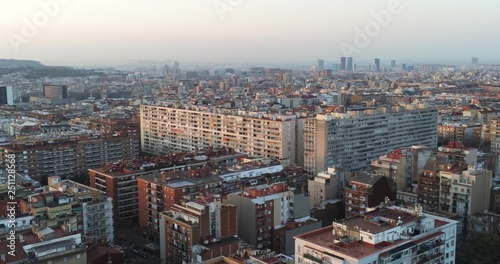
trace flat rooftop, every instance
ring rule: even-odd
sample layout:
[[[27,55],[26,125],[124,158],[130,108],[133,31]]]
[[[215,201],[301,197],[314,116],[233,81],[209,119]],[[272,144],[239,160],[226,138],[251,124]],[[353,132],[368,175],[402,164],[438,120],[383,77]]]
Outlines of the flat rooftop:
[[[322,247],[327,248],[348,256],[359,259],[381,251],[386,251],[390,252],[395,251],[397,247],[410,247],[440,235],[441,231],[427,233],[392,241],[386,241],[376,244],[372,244],[361,240],[350,242],[345,242],[344,238],[337,235],[333,235],[333,225],[297,236],[296,237]],[[380,233],[393,228],[397,225],[387,221],[387,220],[396,222],[400,220],[404,223],[412,222],[418,220],[418,216],[411,213],[387,208],[383,208],[378,210],[366,213],[364,216],[358,216],[342,220],[341,222],[348,227],[358,227],[364,231],[374,234]],[[434,219],[434,227],[437,228],[449,223],[439,219]],[[386,221],[377,221],[379,219],[383,219]],[[315,249],[313,245],[310,249]]]

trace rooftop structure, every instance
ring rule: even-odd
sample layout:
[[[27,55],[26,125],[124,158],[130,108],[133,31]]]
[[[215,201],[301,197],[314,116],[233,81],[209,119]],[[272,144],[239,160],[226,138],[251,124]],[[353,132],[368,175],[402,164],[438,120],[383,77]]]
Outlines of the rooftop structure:
[[[320,262],[327,261],[331,263],[397,263],[409,262],[424,263],[432,263],[436,261],[449,263],[455,259],[456,228],[457,222],[452,220],[422,213],[421,207],[417,206],[415,210],[391,206],[369,212],[364,215],[345,219],[340,222],[334,222],[331,226],[296,236],[295,251],[295,256],[297,263]]]

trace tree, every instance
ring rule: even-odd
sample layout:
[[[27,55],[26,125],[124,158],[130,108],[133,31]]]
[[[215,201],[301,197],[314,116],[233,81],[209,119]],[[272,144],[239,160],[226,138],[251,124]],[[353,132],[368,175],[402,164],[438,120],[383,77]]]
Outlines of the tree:
[[[461,243],[457,245],[456,256],[456,263],[459,264],[463,263],[464,264],[480,264],[496,264],[500,258],[500,251],[498,250],[500,247],[500,236],[494,232],[489,234],[484,234],[477,237],[476,239],[469,243]]]

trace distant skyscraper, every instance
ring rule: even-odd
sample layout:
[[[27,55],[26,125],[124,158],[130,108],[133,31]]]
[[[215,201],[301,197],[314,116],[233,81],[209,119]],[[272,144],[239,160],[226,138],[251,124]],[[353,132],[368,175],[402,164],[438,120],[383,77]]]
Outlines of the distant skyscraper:
[[[163,74],[166,75],[170,74],[171,72],[172,71],[170,66],[166,65],[163,67]]]
[[[340,69],[341,71],[345,71],[346,69],[346,57],[341,57]]]
[[[407,64],[403,63],[402,66],[402,70],[405,71],[407,70]]]
[[[324,60],[322,59],[320,59],[318,60],[317,69],[315,70],[319,71],[323,71],[324,69]]]
[[[0,105],[13,105],[13,90],[11,86],[0,86]]]
[[[394,68],[396,67],[396,62],[397,61],[393,60],[391,62],[391,67]]]
[[[339,71],[339,65],[337,64],[332,64],[332,72],[336,73],[337,72]]]
[[[374,61],[375,66],[375,70],[376,72],[380,72],[380,60],[379,58],[375,58]]]
[[[353,71],[356,72],[357,70],[357,64],[354,64],[354,68]]]
[[[348,57],[347,60],[347,71],[353,71],[353,59],[352,57]]]
[[[177,73],[178,73],[180,69],[180,65],[178,61],[174,61],[171,68],[172,68],[172,72]]]
[[[472,57],[472,65],[478,65],[478,57]]]

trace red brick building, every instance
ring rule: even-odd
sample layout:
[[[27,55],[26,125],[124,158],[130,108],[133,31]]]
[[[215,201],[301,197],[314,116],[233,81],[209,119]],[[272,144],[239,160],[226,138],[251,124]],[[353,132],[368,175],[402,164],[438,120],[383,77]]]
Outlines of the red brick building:
[[[362,173],[357,173],[350,177],[346,177],[345,199],[346,217],[354,216],[364,214],[367,208],[378,206],[386,201],[386,197],[393,202],[397,197],[397,192],[396,183],[391,178],[384,176],[378,176]]]
[[[160,246],[161,258],[167,261],[163,263],[201,263],[204,261],[221,256],[228,256],[238,251],[240,239],[236,238],[237,232],[237,219],[236,206],[228,204],[222,204],[220,198],[210,195],[207,199],[184,202],[174,205],[170,210],[160,213]]]
[[[175,205],[180,204],[182,199],[189,200],[193,200],[199,195],[220,194],[222,185],[222,179],[215,175],[210,174],[210,169],[205,168],[182,171],[170,171],[152,175],[144,175],[138,178],[138,184],[139,226],[145,229],[151,235],[157,238],[159,234],[159,226],[160,212],[172,209]]]

